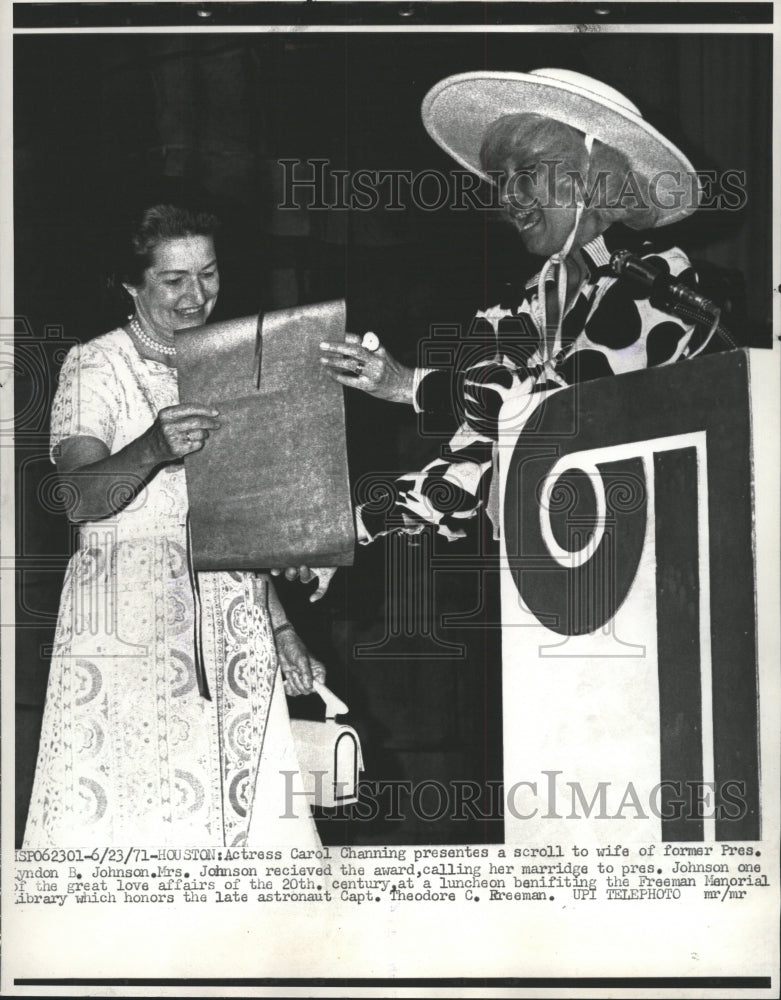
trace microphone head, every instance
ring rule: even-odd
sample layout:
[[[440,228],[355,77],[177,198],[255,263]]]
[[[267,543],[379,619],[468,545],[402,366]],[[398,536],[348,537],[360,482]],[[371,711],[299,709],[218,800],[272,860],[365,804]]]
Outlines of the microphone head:
[[[632,255],[630,251],[626,250],[620,250],[613,253],[610,260],[610,267],[614,274],[618,276],[624,273],[627,264]]]

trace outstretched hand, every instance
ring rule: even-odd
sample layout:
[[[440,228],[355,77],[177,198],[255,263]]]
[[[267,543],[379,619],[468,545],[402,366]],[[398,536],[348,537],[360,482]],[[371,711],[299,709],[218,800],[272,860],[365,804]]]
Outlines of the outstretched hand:
[[[362,390],[369,394],[388,401],[412,404],[414,370],[399,363],[381,345],[371,351],[357,334],[347,333],[344,342],[324,342],[320,344],[322,362],[329,377],[341,384]]]

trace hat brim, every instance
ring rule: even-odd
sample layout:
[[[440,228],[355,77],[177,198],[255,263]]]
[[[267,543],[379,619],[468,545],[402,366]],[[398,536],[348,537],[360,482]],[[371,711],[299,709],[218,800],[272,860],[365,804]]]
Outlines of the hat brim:
[[[540,114],[571,126],[618,150],[626,156],[632,171],[654,184],[654,206],[658,213],[657,226],[669,224],[692,214],[697,208],[700,190],[695,169],[679,149],[640,116],[603,96],[567,82],[544,76],[520,73],[479,71],[450,76],[436,84],[424,98],[421,112],[424,125],[433,139],[461,165],[489,181],[480,161],[480,152],[487,127],[500,117],[523,112]]]

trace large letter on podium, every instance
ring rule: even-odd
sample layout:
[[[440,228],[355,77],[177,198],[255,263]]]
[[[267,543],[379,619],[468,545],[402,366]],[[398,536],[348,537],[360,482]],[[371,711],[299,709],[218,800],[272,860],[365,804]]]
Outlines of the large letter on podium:
[[[504,568],[502,588],[506,818],[507,840],[549,838],[560,841],[745,840],[760,837],[760,805],[755,498],[752,492],[760,451],[779,428],[757,423],[775,410],[776,388],[766,373],[774,369],[770,352],[735,352],[591,382],[550,394],[511,448],[501,450]]]
[[[176,333],[180,401],[212,405],[220,411],[220,428],[212,432],[203,449],[185,458],[191,525],[193,563],[196,569],[249,569],[294,566],[336,566],[353,564],[354,530],[348,474],[342,387],[328,378],[319,361],[319,342],[344,340],[345,302],[334,301],[213,324]]]

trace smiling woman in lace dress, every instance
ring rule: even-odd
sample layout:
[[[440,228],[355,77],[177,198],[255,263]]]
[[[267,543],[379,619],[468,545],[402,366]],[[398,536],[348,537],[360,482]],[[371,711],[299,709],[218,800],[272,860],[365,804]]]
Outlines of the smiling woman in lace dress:
[[[23,846],[64,845],[233,845],[280,842],[319,843],[307,809],[296,819],[283,819],[286,796],[300,788],[284,693],[305,694],[324,673],[322,665],[311,657],[288,622],[268,576],[259,572],[190,572],[187,551],[187,497],[183,456],[209,446],[209,432],[219,425],[219,411],[178,403],[174,331],[206,323],[220,291],[214,216],[168,204],[147,206],[129,228],[115,283],[134,310],[127,324],[70,350],[63,366],[51,416],[51,458],[56,464],[71,519],[79,524],[77,548],[66,571],[53,650],[35,779]]]

